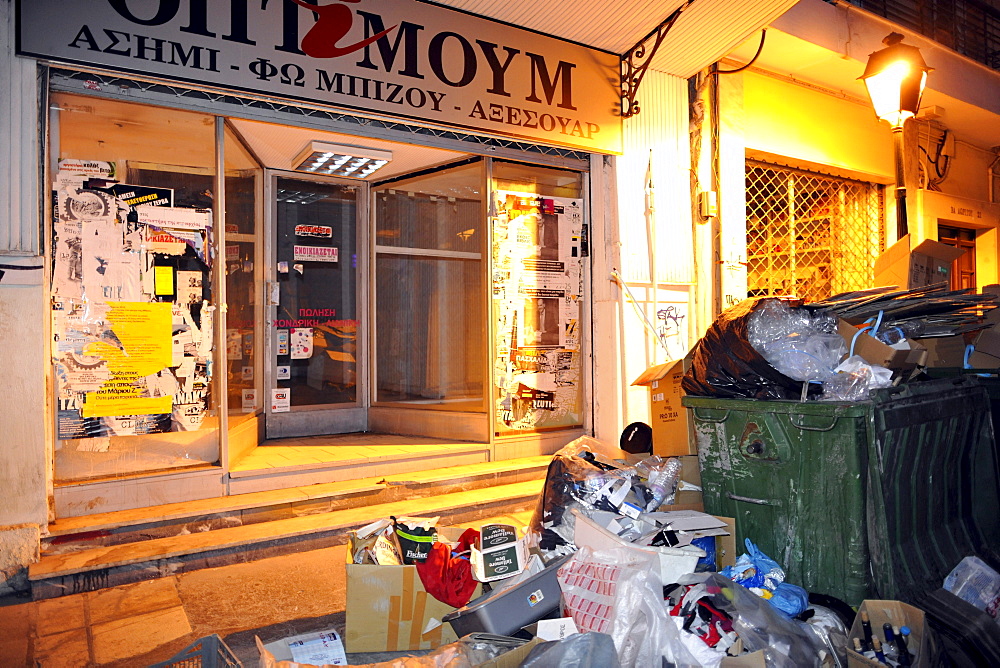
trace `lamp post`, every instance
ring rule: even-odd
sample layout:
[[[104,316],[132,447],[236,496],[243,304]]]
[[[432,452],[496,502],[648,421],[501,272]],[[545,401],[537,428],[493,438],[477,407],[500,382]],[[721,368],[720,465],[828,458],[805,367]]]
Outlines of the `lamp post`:
[[[903,132],[905,121],[917,113],[928,73],[932,70],[925,63],[917,47],[901,43],[903,35],[893,32],[882,40],[886,47],[870,54],[864,73],[860,78],[865,84],[877,117],[888,122],[892,128],[894,149],[897,220],[897,238],[901,238],[908,233],[906,206],[906,192],[903,162]]]

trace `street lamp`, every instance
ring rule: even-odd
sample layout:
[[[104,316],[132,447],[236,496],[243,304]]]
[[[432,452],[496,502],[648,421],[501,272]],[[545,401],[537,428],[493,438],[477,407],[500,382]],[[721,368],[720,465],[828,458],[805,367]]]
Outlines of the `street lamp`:
[[[908,231],[906,212],[906,193],[903,163],[903,129],[905,121],[917,113],[928,73],[932,70],[925,63],[917,47],[901,43],[903,35],[893,32],[882,40],[886,47],[870,54],[864,73],[860,78],[865,84],[877,117],[888,122],[892,128],[894,147],[897,219],[897,237],[902,238]]]

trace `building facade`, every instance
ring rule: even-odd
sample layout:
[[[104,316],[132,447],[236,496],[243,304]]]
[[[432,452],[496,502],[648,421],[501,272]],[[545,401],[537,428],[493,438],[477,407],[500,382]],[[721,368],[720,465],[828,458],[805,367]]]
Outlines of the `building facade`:
[[[480,444],[490,460],[549,453],[583,433],[614,442],[626,423],[648,419],[647,393],[629,385],[648,365],[681,357],[723,308],[749,295],[796,293],[813,299],[870,284],[874,257],[894,240],[891,132],[874,118],[856,78],[893,24],[850,5],[812,0],[764,3],[747,17],[726,2],[703,14],[697,1],[646,8],[645,25],[618,25],[619,46],[587,38],[588,20],[563,18],[570,41],[530,32],[530,21],[477,2],[438,4],[368,0],[356,7],[330,3],[321,12],[295,0],[278,3],[10,3],[0,3],[0,81],[4,89],[0,153],[0,369],[9,389],[0,409],[0,463],[9,501],[0,508],[0,568],[6,588],[19,588],[49,522],[61,517],[239,493],[233,465],[268,439],[365,432],[409,435]],[[997,282],[996,128],[1000,106],[997,71],[905,29],[932,67],[925,115],[909,125],[907,172],[914,237],[951,239],[976,251],[964,274],[972,287]],[[635,45],[657,53],[635,93],[640,112],[622,119],[619,72]],[[666,38],[653,50],[649,30],[659,26]]]

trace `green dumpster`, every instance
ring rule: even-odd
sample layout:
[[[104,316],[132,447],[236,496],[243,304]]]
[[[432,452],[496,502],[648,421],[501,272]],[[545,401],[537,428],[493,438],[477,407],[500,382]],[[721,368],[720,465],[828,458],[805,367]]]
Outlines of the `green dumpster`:
[[[946,574],[966,555],[977,554],[994,563],[1000,560],[1000,482],[986,392],[973,377],[960,377],[909,384],[873,392],[869,401],[853,403],[768,401],[685,396],[697,437],[706,512],[735,518],[738,546],[747,538],[785,567],[787,580],[812,592],[831,595],[857,606],[865,598],[911,600],[940,586]]]

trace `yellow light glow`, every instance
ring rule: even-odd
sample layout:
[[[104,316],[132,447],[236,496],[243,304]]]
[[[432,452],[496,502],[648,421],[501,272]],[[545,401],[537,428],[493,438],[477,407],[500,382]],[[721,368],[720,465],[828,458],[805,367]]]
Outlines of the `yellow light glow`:
[[[912,116],[913,112],[901,108],[900,92],[902,89],[903,83],[910,74],[911,69],[908,63],[904,61],[899,61],[890,65],[881,72],[870,77],[865,80],[876,115],[881,119],[887,121],[894,126],[901,124],[905,119]]]

